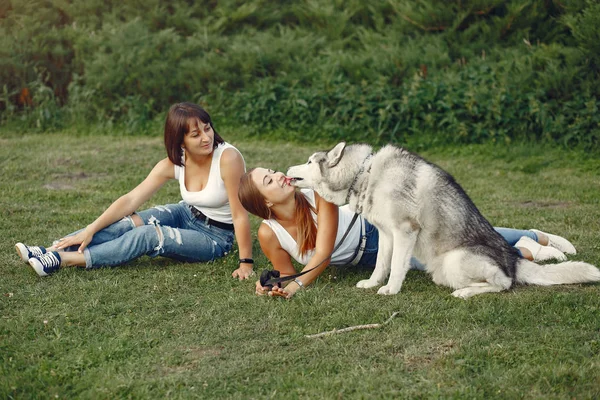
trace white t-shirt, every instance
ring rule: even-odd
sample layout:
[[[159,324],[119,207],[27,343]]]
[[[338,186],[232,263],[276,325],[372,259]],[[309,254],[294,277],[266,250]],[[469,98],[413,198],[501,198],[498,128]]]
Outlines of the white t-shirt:
[[[200,191],[194,192],[188,191],[185,185],[185,167],[175,165],[175,179],[179,180],[181,196],[184,202],[195,207],[209,218],[216,221],[230,224],[233,223],[229,201],[224,182],[221,176],[220,167],[220,159],[222,154],[225,149],[232,148],[239,152],[235,147],[227,143],[222,143],[214,150],[209,175],[206,186]]]
[[[335,251],[331,258],[331,265],[345,265],[351,262],[357,250],[360,240],[361,234],[362,216],[359,216],[340,248]],[[289,253],[292,258],[302,265],[306,265],[313,256],[315,251],[313,250],[309,251],[302,256],[299,251],[298,244],[290,234],[274,219],[270,219],[261,221],[271,228],[277,237],[282,248]],[[334,249],[345,233],[354,215],[347,205],[339,208],[338,227]],[[302,189],[301,192],[307,199],[312,206],[316,208],[314,191],[309,189]],[[316,225],[317,217],[315,213],[311,212]]]

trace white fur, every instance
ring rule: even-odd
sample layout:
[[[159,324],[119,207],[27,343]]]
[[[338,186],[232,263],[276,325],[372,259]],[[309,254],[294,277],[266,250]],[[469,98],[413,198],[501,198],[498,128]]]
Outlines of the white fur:
[[[554,264],[539,265],[530,261],[524,259],[519,261],[517,272],[517,281],[521,283],[546,286],[550,285],[582,283],[594,281],[600,281],[600,271],[594,266],[584,262],[570,261]]]

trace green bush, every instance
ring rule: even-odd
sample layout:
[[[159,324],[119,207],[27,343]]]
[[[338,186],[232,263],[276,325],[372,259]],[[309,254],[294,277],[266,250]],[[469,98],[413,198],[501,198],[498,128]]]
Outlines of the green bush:
[[[0,8],[0,123],[16,128],[45,130],[92,124],[140,135],[155,127],[171,103],[184,100],[200,102],[227,124],[243,126],[258,136],[270,131],[289,139],[324,137],[361,141],[410,143],[418,146],[438,143],[528,140],[557,141],[565,145],[599,149],[599,120],[596,114],[600,92],[600,3],[591,0],[531,1],[468,0],[459,2],[432,0],[328,1],[324,0],[269,2],[265,0],[217,2],[102,0],[15,0]]]
[[[387,142],[416,143],[425,135],[429,143],[468,143],[490,141],[509,142],[514,139],[525,139],[557,141],[569,146],[581,144],[590,147],[598,146],[600,117],[593,112],[598,108],[598,99],[588,91],[561,102],[551,97],[559,91],[548,92],[536,87],[535,63],[530,61],[529,70],[519,70],[523,65],[507,68],[479,60],[456,71],[452,71],[427,79],[417,74],[396,89],[385,82],[361,85],[352,85],[342,79],[327,86],[297,87],[281,85],[275,80],[261,82],[258,89],[248,92],[239,92],[230,98],[230,114],[236,114],[244,123],[261,129],[283,131],[288,128],[287,139],[301,138],[314,139],[325,136],[330,138],[372,142],[382,144]],[[525,64],[529,61],[524,54]]]

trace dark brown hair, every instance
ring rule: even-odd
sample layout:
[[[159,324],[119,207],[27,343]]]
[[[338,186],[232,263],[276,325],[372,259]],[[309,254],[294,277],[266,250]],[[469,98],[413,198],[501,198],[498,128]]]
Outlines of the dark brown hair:
[[[316,244],[317,228],[311,212],[317,212],[301,192],[294,193],[296,207],[295,216],[295,222],[297,229],[297,242],[300,253],[303,254],[315,248]],[[264,219],[269,219],[273,218],[271,210],[266,204],[266,201],[252,180],[251,174],[255,169],[251,169],[241,177],[238,192],[238,198],[245,209],[252,214]]]
[[[176,165],[183,166],[182,161],[182,150],[181,146],[185,135],[188,131],[188,123],[189,119],[198,119],[204,123],[210,125],[214,133],[214,143],[213,148],[215,148],[220,144],[224,143],[224,141],[214,128],[210,115],[201,107],[193,103],[184,102],[182,103],[177,103],[171,106],[168,112],[165,124],[164,133],[164,142],[168,157],[171,162]]]

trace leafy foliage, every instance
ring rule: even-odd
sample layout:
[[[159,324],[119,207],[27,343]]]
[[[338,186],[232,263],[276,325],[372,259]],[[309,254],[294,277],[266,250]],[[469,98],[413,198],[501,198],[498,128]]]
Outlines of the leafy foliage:
[[[407,142],[419,145],[529,139],[551,141],[597,149],[600,144],[600,117],[597,112],[600,90],[600,3],[590,0],[549,1],[493,0],[442,1],[438,0],[336,1],[317,0],[270,2],[264,0],[215,2],[107,0],[10,1],[0,8],[0,122],[14,126],[44,130],[80,124],[98,123],[105,127],[124,126],[127,132],[141,134],[150,130],[174,101],[199,101],[230,125],[243,125],[259,136],[266,128],[289,140],[324,136],[374,142]]]

